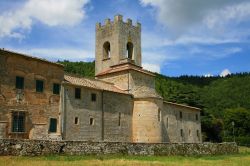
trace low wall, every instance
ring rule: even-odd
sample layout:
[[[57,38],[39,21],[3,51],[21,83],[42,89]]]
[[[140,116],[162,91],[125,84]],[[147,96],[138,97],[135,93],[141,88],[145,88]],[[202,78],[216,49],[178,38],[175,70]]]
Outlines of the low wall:
[[[181,144],[159,143],[152,143],[148,144],[144,143],[132,143],[110,142],[95,142],[73,141],[55,141],[33,140],[24,140],[4,139],[0,139],[0,155],[26,156],[49,155],[53,154],[54,155],[91,155],[96,154],[100,155],[105,154],[114,154],[137,155],[162,155],[166,156],[173,155],[183,155],[187,156],[192,155],[208,155],[231,154],[238,153],[238,146],[234,143],[224,143],[216,144],[212,143],[192,144]]]

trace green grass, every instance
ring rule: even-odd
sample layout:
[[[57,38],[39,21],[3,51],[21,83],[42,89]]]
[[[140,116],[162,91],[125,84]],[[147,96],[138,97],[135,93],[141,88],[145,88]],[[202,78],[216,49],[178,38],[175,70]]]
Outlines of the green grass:
[[[0,166],[7,166],[11,165],[16,166],[58,166],[65,165],[70,166],[85,165],[123,165],[121,166],[133,165],[152,166],[165,165],[178,166],[176,165],[193,166],[204,166],[208,165],[217,166],[250,166],[250,148],[244,147],[240,147],[240,154],[230,155],[204,156],[183,157],[183,156],[133,156],[111,155],[86,156],[60,156],[56,155],[52,156],[27,157],[5,156],[0,156]]]

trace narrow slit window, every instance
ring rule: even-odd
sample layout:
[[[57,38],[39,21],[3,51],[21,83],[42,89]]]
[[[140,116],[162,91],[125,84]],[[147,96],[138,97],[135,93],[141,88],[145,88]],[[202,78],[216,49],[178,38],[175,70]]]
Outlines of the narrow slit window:
[[[77,124],[79,124],[79,118],[77,117],[75,117],[74,123]]]
[[[197,113],[196,115],[196,121],[200,120],[199,119],[199,117]]]
[[[167,121],[169,121],[167,117],[166,127],[168,128],[169,124],[168,125],[169,122]]]
[[[200,137],[200,134],[198,129],[197,132],[197,137]]]
[[[160,123],[161,119],[161,110],[158,110],[158,120]]]
[[[24,77],[22,77],[16,76],[16,89],[24,89]]]
[[[90,118],[89,124],[92,126],[94,125],[94,118]]]
[[[118,118],[118,126],[121,126],[121,113],[119,111]]]
[[[180,110],[180,112],[179,116],[181,120],[183,118],[183,114]]]
[[[183,129],[180,129],[180,133],[181,137],[184,137]]]

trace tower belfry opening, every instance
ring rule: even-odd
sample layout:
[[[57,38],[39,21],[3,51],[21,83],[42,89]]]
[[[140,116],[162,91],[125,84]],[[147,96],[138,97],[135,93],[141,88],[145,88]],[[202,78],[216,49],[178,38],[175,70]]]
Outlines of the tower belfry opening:
[[[103,48],[103,59],[107,59],[110,58],[110,51],[111,51],[110,47],[110,43],[108,41],[104,43]]]

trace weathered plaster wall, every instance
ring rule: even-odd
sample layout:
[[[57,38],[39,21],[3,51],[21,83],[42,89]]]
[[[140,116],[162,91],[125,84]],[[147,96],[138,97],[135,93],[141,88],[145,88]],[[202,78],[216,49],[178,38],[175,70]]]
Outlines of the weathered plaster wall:
[[[94,142],[72,141],[49,141],[27,140],[16,140],[0,139],[0,155],[26,156],[49,155],[54,155],[58,154],[65,155],[85,155],[96,154],[100,155],[105,154],[112,154],[135,155],[165,155],[163,156],[180,155],[191,156],[198,155],[215,155],[238,154],[238,148],[235,143],[225,143],[217,144],[213,143],[195,144],[170,144],[166,143],[154,144],[134,143],[109,142]]]
[[[131,142],[132,140],[132,125],[133,105],[133,99],[131,95],[127,95],[123,94],[108,92],[107,91],[103,93],[104,113],[104,141],[113,141],[118,142],[116,141],[127,142]],[[120,126],[119,123],[119,112],[120,114]]]
[[[0,126],[2,131],[7,131],[0,137],[7,138],[17,138],[44,139],[48,139],[50,135],[60,135],[59,130],[59,124],[57,125],[58,129],[58,133],[48,133],[49,123],[49,118],[56,118],[59,122],[59,107],[60,95],[53,95],[53,83],[58,83],[60,84],[63,79],[64,72],[62,66],[36,59],[16,54],[3,51],[0,51],[0,94],[0,121],[8,122],[4,125],[3,122]],[[25,132],[21,133],[13,133],[11,128],[12,128],[12,111],[20,111],[25,113]],[[19,90],[15,88],[16,80],[16,76],[24,77],[24,90]],[[44,92],[40,93],[36,92],[36,79],[43,80],[44,82]]]
[[[201,132],[200,115],[200,111],[186,107],[178,106],[179,105],[169,104],[164,102],[163,107],[162,114],[162,118],[163,126],[162,124],[163,132],[163,142],[169,142],[174,143],[178,142],[193,143],[199,143],[202,141],[201,138]],[[183,136],[181,136],[181,128],[183,131]],[[180,116],[180,112],[182,112],[182,119]],[[196,116],[198,116],[198,120],[196,120]],[[197,131],[199,131],[198,134],[200,135],[197,135]]]
[[[64,111],[65,115],[64,120],[64,139],[69,140],[77,140],[100,141],[120,141],[122,142],[127,141],[131,141],[132,135],[132,115],[133,101],[131,96],[129,95],[122,94],[111,92],[92,89],[81,87],[81,93],[82,99],[75,99],[74,92],[76,86],[69,85],[65,85],[64,89],[65,91],[65,107]],[[96,93],[96,101],[94,102],[91,101],[91,93]],[[78,117],[79,121],[79,124],[74,124],[75,117]],[[94,118],[94,124],[90,126],[90,118]]]
[[[159,112],[162,106],[162,100],[156,99],[135,99],[134,103],[133,116],[133,142],[134,142],[157,143],[162,142],[161,125],[161,118],[159,114]]]

